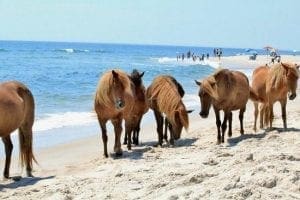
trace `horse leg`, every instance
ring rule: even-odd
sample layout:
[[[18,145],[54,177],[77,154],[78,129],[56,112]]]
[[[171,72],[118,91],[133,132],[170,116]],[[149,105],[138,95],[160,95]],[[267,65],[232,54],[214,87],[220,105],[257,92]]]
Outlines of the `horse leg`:
[[[115,137],[114,151],[116,154],[116,156],[121,156],[122,154],[121,141],[120,143],[121,138],[122,128],[122,119],[120,118],[116,118],[118,119],[113,119],[112,121],[113,127],[114,125]]]
[[[260,129],[263,129],[264,127],[264,120],[266,120],[266,118],[269,118],[265,116],[269,114],[266,112],[266,106],[263,102],[260,106],[259,110],[260,120]]]
[[[107,121],[106,120],[104,121],[100,120],[99,116],[98,119],[101,129],[102,134],[102,138],[104,150],[104,155],[107,159],[108,158],[107,145],[108,138],[107,136],[106,123]]]
[[[135,129],[134,130],[135,137],[134,141],[133,141],[135,145],[139,145],[139,137],[140,127],[142,116],[138,121],[138,123]]]
[[[227,121],[230,114],[229,113],[224,111],[224,119],[222,125],[222,138],[221,142],[224,143],[224,138],[227,127]]]
[[[230,112],[229,115],[228,119],[229,123],[229,127],[228,136],[231,137],[232,135],[232,112]]]
[[[159,113],[161,112],[155,111],[154,110],[155,117],[157,124],[158,141],[158,142],[157,146],[158,145],[162,146],[163,140],[163,116]]]
[[[218,133],[217,138],[217,144],[220,144],[221,142],[221,133],[220,129],[221,123],[219,110],[218,110],[214,107],[215,114],[216,120],[216,124]]]
[[[283,125],[284,129],[287,129],[286,114],[286,106],[287,100],[286,99],[281,101],[280,100],[281,106],[282,115]]]
[[[128,150],[131,150],[131,134],[133,129],[133,125],[130,120],[126,120],[125,123],[125,135],[127,135],[127,146]]]
[[[170,135],[170,144],[173,145],[174,145],[174,136],[172,130],[172,124],[168,122],[168,124]]]
[[[166,143],[168,143],[168,134],[167,136],[168,128],[168,121],[166,117],[165,116],[164,123],[164,134],[163,138],[165,139]]]
[[[125,132],[124,140],[123,144],[126,145],[127,143],[127,133]]]
[[[272,124],[274,117],[273,108],[273,104],[269,104],[269,116],[270,116],[269,120],[270,126],[270,130],[272,130],[273,129]]]
[[[7,136],[2,138],[2,140],[5,146],[5,152],[6,156],[5,163],[4,174],[3,172],[4,177],[8,179],[9,177],[9,171],[11,159],[12,149],[13,151],[13,145],[11,141],[10,135]]]
[[[244,113],[246,109],[245,107],[241,109],[240,110],[239,114],[240,126],[240,134],[243,135],[244,133],[243,123]]]
[[[258,102],[254,102],[254,118],[255,116],[254,121],[254,125],[253,129],[256,133],[257,129],[257,119],[259,111],[258,110]]]

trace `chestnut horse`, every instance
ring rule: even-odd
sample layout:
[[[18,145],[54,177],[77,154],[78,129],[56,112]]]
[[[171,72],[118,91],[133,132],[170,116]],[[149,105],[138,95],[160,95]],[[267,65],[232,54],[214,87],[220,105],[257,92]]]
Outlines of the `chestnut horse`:
[[[171,137],[170,140],[170,144],[174,145],[174,139],[176,140],[180,138],[181,133],[183,126],[187,131],[189,124],[188,113],[182,101],[181,95],[180,95],[178,87],[175,83],[173,77],[164,75],[159,75],[161,76],[156,77],[148,88],[146,94],[149,104],[150,108],[154,111],[155,118],[157,123],[158,145],[162,146],[163,142],[163,129],[164,121],[163,114],[165,114],[168,125],[170,132]]]
[[[32,176],[32,161],[36,162],[35,158],[33,154],[32,145],[32,128],[34,121],[34,99],[32,94],[28,88],[23,84],[19,82],[15,81],[8,81],[0,84],[0,135],[5,146],[6,159],[5,160],[4,177],[9,179],[9,171],[13,146],[10,135],[14,130],[19,129],[20,153],[21,164],[23,167],[25,162],[26,168],[27,176]]]
[[[212,75],[208,77],[201,82],[196,81],[196,85],[200,86],[199,90],[199,94],[201,105],[201,109],[200,116],[204,118],[208,117],[211,105],[213,105],[214,113],[215,111],[217,129],[218,133],[217,140],[217,144],[224,143],[224,137],[227,127],[227,121],[229,121],[229,129],[228,134],[230,138],[232,135],[232,111],[239,110],[240,129],[240,133],[244,135],[243,121],[243,117],[248,99],[251,94],[251,98],[256,98],[255,94],[252,94],[249,84],[248,78],[241,72],[237,71],[233,71],[226,69],[221,69]],[[222,125],[220,118],[220,110],[224,110],[224,119]],[[221,135],[220,126],[222,129],[222,137]]]
[[[139,145],[139,140],[140,124],[143,116],[149,109],[148,105],[146,101],[146,90],[143,84],[142,79],[144,72],[140,73],[139,74],[138,70],[134,69],[129,77],[135,86],[135,101],[133,109],[131,114],[132,116],[133,124],[135,124],[133,130],[132,140],[135,145]],[[123,144],[127,144],[127,140],[131,138],[127,138],[127,134],[125,134],[124,140]]]
[[[296,64],[288,63],[278,63],[269,67],[267,66],[263,66],[259,67],[254,70],[253,75],[252,87],[254,91],[258,94],[261,100],[261,105],[259,111],[259,102],[254,102],[254,106],[255,110],[254,114],[255,118],[254,125],[254,129],[256,132],[256,126],[257,118],[260,111],[260,128],[264,128],[264,125],[269,125],[269,128],[272,129],[273,116],[273,104],[278,101],[279,101],[281,105],[283,125],[284,129],[288,128],[287,127],[286,118],[286,111],[287,97],[289,92],[289,99],[292,100],[296,97],[297,82],[299,77],[299,68]]]
[[[131,133],[134,125],[132,119],[131,121],[131,116],[135,101],[134,85],[133,84],[126,73],[120,70],[112,70],[103,74],[103,75],[99,81],[96,92],[94,105],[95,109],[101,129],[102,133],[102,138],[104,146],[104,156],[108,158],[107,147],[107,136],[106,123],[110,119],[114,127],[115,134],[115,138],[114,151],[117,157],[122,155],[121,140],[122,124],[123,118],[125,121],[125,134],[128,134],[128,137],[131,138]],[[127,143],[128,150],[131,150],[131,140]]]

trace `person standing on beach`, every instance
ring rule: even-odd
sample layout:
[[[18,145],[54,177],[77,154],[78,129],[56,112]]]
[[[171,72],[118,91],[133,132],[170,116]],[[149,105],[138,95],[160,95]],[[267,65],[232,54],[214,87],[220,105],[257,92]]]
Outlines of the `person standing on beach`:
[[[183,52],[182,57],[182,59],[183,61],[185,56]]]
[[[206,54],[206,58],[208,61],[209,57],[209,53]]]

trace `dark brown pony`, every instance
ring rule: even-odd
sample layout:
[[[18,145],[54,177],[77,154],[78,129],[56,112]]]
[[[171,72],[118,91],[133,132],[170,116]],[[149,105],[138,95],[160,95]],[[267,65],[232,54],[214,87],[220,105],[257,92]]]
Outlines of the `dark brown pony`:
[[[269,67],[267,66],[263,66],[259,67],[254,70],[253,75],[252,87],[255,93],[259,94],[261,104],[259,109],[259,102],[254,102],[255,112],[254,111],[255,118],[254,125],[254,129],[256,132],[256,124],[258,115],[260,112],[260,128],[264,128],[264,125],[269,125],[269,128],[272,129],[273,115],[273,104],[278,101],[279,101],[281,105],[283,125],[285,129],[287,128],[286,119],[286,111],[287,97],[289,92],[289,99],[292,100],[296,97],[297,82],[299,77],[299,68],[296,64],[288,63],[277,63]]]
[[[201,109],[200,116],[205,118],[209,115],[209,111],[212,104],[215,112],[217,129],[218,131],[217,144],[224,143],[224,137],[227,127],[227,121],[229,121],[229,129],[228,134],[230,138],[232,135],[232,110],[240,110],[239,114],[240,126],[240,133],[244,135],[243,121],[243,117],[246,107],[247,102],[251,92],[248,79],[244,74],[238,71],[233,71],[226,69],[221,69],[212,75],[208,77],[201,82],[196,81],[196,85],[200,86],[199,93],[200,100],[201,104]],[[220,110],[224,110],[224,119],[222,124],[220,118]],[[222,137],[220,128],[222,126]]]
[[[134,90],[134,86],[130,80],[127,74],[120,70],[113,70],[105,73],[103,75],[99,81],[96,92],[95,99],[95,109],[102,132],[102,138],[104,145],[104,153],[105,157],[108,157],[107,148],[107,137],[106,122],[110,119],[114,127],[115,135],[115,140],[114,151],[118,157],[122,155],[121,142],[122,123],[123,119],[125,120],[125,134],[128,134],[128,137],[131,138],[131,133],[135,123],[131,120],[131,116],[134,105],[135,95]],[[127,143],[128,150],[131,150],[131,140]]]
[[[135,100],[133,109],[131,114],[133,123],[134,125],[133,131],[132,140],[135,145],[139,145],[139,140],[140,124],[143,116],[149,109],[148,105],[146,101],[146,90],[143,84],[142,78],[145,72],[139,73],[138,70],[134,69],[129,77],[133,83],[135,87]],[[125,134],[124,140],[123,144],[127,144],[127,140],[131,138],[127,138],[127,134]]]
[[[184,104],[183,104],[181,96],[179,92],[178,87],[174,82],[174,77],[162,75],[155,78],[152,83],[148,88],[146,94],[150,107],[154,112],[155,117],[157,124],[158,141],[158,145],[162,146],[163,142],[163,130],[164,120],[163,115],[164,113],[169,124],[168,125],[171,135],[170,142],[173,146],[174,142],[174,138],[176,140],[180,138],[181,133],[183,126],[187,130],[189,125],[188,114]]]
[[[25,162],[26,168],[27,176],[32,176],[32,160],[36,161],[32,149],[32,128],[34,121],[34,99],[32,94],[28,88],[20,82],[15,81],[3,82],[5,83],[0,84],[0,135],[5,146],[6,160],[5,159],[4,177],[9,179],[9,171],[13,146],[10,135],[14,130],[19,129],[20,153],[21,164],[23,167]]]

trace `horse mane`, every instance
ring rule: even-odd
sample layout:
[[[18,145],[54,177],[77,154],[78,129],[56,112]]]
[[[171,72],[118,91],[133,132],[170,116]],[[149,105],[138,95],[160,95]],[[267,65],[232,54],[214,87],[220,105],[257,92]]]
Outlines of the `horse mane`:
[[[270,68],[270,75],[271,75],[270,79],[272,88],[276,88],[275,89],[279,88],[281,84],[285,82],[287,79],[287,69],[284,69],[286,68],[282,66],[282,63],[278,63],[274,65]],[[288,63],[284,65],[288,65],[289,70],[294,76],[298,78],[299,77],[298,70],[294,67],[292,67],[290,63]]]
[[[221,69],[219,70],[218,70],[212,75],[203,80],[201,86],[203,89],[205,91],[212,97],[216,100],[220,99],[219,98],[218,89],[219,86],[218,83],[221,83],[226,89],[230,89],[232,87],[233,83],[233,79],[232,79],[230,70],[226,69]]]
[[[157,77],[156,77],[151,85],[151,94],[150,99],[155,99],[159,110],[167,115],[167,117],[170,121],[174,123],[176,122],[175,117],[175,111],[179,111],[179,114],[180,120],[185,129],[188,129],[189,123],[188,118],[188,114],[184,105],[182,101],[180,93],[179,93],[177,85],[174,82],[174,78],[170,76],[162,75]],[[183,107],[185,109],[178,110],[181,108],[179,107]]]
[[[100,103],[106,106],[108,106],[114,104],[111,97],[111,94],[113,86],[113,77],[112,70],[105,72],[101,78],[98,84],[96,93],[95,100],[96,103]],[[121,81],[124,88],[124,91],[129,94],[132,94],[132,84],[128,76],[125,72],[122,71],[117,69],[118,70],[114,70],[118,75],[118,79]]]

